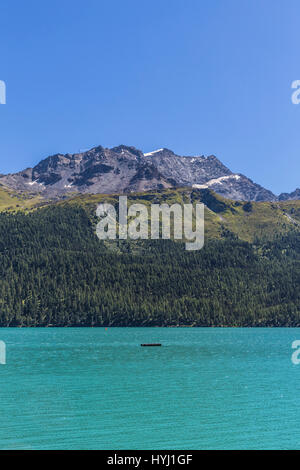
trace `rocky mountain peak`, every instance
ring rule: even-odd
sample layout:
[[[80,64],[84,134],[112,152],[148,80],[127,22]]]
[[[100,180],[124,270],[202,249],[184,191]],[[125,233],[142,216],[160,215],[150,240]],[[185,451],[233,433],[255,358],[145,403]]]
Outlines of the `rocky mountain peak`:
[[[191,186],[212,189],[225,197],[238,200],[269,201],[274,201],[278,198],[272,193],[241,174],[233,174],[215,155],[181,156],[166,148],[161,148],[145,153],[133,146],[121,145],[111,148],[98,146],[84,152],[73,154],[55,154],[44,159],[35,166],[14,174],[0,176],[0,183],[14,190],[40,193],[47,197],[62,197],[69,193],[124,193],[134,191],[140,191],[153,190],[178,186]]]
[[[299,200],[300,198],[300,188],[296,188],[296,190],[290,193],[281,193],[278,198],[279,201],[294,200]]]

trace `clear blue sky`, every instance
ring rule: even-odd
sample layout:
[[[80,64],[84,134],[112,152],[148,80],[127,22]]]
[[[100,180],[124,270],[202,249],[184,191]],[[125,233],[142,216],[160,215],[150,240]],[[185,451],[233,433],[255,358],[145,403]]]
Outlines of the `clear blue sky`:
[[[7,84],[7,105],[0,105],[0,173],[13,172],[35,164],[49,154],[73,152],[101,144],[108,147],[120,144],[134,145],[145,152],[165,146],[182,155],[215,154],[234,171],[243,173],[275,192],[291,191],[300,185],[300,107],[291,103],[291,82],[300,78],[300,0],[60,0],[2,0],[0,23],[0,78]]]

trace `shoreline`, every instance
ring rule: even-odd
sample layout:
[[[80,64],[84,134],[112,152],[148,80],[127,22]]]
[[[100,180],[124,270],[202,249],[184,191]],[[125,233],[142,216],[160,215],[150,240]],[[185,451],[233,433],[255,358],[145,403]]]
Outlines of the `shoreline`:
[[[233,325],[215,325],[211,326],[203,325],[175,325],[177,326],[169,325],[150,325],[146,326],[132,325],[103,325],[99,326],[85,325],[47,325],[43,326],[39,325],[36,326],[32,325],[24,325],[20,326],[12,325],[5,326],[0,326],[0,329],[5,328],[17,328],[21,329],[26,328],[39,328],[43,329],[50,328],[106,328],[104,329],[113,328],[172,328],[176,329],[181,328],[213,328],[211,329],[220,328],[224,329],[231,328],[239,329],[254,328],[300,328],[300,325],[244,325],[246,326],[240,325],[241,326]]]

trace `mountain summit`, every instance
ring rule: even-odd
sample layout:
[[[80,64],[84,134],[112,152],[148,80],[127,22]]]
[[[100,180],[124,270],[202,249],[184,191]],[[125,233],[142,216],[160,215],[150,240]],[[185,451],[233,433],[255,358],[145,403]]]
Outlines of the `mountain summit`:
[[[229,199],[250,201],[276,201],[277,197],[271,192],[257,184],[242,174],[234,174],[215,156],[180,156],[168,149],[164,148],[145,153],[131,146],[121,145],[110,149],[99,146],[85,152],[73,154],[57,154],[46,158],[32,168],[28,168],[18,173],[0,176],[0,184],[15,190],[41,194],[46,197],[53,198],[62,197],[71,193],[128,193],[138,191],[156,190],[166,188],[180,186],[191,186],[203,188],[209,188]]]

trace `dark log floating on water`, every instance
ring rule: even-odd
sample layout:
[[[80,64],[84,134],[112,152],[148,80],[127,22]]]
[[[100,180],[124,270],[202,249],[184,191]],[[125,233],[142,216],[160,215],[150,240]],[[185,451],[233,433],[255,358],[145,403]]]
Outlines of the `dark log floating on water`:
[[[143,343],[145,344],[141,344],[141,346],[161,346],[161,343]]]

